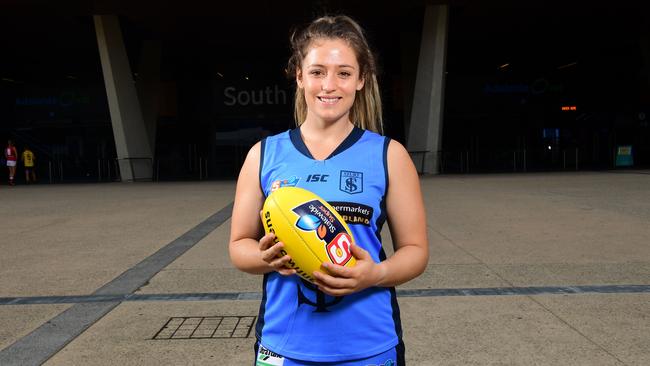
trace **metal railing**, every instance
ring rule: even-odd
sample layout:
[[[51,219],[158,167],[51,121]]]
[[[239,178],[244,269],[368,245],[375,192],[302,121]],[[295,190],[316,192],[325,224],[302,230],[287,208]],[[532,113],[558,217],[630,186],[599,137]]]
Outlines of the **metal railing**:
[[[109,182],[120,181],[120,174],[117,159],[96,159],[94,165],[89,161],[84,161],[68,159],[51,159],[42,164],[37,164],[35,168],[38,178],[42,181],[44,177],[50,183],[73,182]]]
[[[455,173],[506,172],[555,171],[579,170],[581,166],[581,160],[580,148],[566,148],[564,149],[511,149],[485,150],[479,153],[469,150],[438,151],[439,173]]]

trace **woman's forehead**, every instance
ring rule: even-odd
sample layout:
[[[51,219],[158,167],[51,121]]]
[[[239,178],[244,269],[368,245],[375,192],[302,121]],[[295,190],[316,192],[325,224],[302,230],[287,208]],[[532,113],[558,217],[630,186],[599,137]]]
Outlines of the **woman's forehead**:
[[[343,64],[354,67],[358,64],[356,54],[353,49],[345,40],[339,39],[319,39],[311,42],[306,51],[305,56],[306,63],[323,62],[339,64]]]

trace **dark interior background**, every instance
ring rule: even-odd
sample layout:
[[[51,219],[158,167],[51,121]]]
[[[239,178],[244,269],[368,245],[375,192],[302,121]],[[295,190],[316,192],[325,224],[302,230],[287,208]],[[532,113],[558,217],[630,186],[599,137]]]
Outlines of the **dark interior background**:
[[[0,141],[14,139],[20,150],[28,144],[37,154],[39,175],[46,181],[100,181],[116,179],[114,145],[92,14],[118,14],[136,84],[143,43],[153,40],[161,42],[161,106],[158,112],[156,147],[156,179],[214,179],[235,177],[248,148],[262,136],[292,128],[293,83],[284,76],[290,31],[322,14],[349,14],[362,24],[378,56],[387,135],[404,143],[415,81],[425,1],[380,2],[306,1],[271,2],[259,1],[228,3],[165,0],[156,2],[62,1],[55,4],[41,1],[7,1],[0,19]],[[633,146],[634,167],[650,166],[650,133],[647,114],[650,109],[650,53],[648,5],[625,1],[614,4],[495,1],[450,1],[450,9],[443,135],[441,158],[443,172],[494,172],[614,168],[618,146]],[[229,105],[238,92],[241,97],[238,103]]]

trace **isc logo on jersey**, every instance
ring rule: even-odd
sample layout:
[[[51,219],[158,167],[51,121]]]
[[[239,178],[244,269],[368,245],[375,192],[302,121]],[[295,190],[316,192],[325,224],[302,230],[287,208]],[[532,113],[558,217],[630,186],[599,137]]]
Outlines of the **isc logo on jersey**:
[[[313,232],[319,239],[325,243],[327,254],[332,263],[340,265],[345,265],[352,257],[350,250],[352,239],[343,226],[330,210],[318,201],[314,200],[302,204],[296,207],[291,210],[298,216],[296,227],[307,232]]]

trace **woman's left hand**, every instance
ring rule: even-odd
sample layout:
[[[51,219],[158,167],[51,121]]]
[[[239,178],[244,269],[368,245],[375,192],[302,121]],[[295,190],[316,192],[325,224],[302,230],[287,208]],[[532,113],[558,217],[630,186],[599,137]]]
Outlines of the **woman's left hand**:
[[[329,274],[324,272],[316,271],[313,274],[316,279],[316,284],[321,291],[332,296],[342,296],[357,292],[372,286],[378,285],[384,276],[384,267],[374,261],[367,251],[355,244],[351,244],[351,253],[356,259],[356,265],[352,267],[346,267],[330,263],[323,263],[322,266]]]

